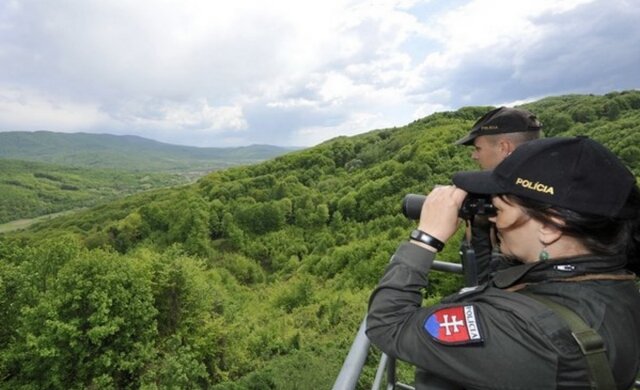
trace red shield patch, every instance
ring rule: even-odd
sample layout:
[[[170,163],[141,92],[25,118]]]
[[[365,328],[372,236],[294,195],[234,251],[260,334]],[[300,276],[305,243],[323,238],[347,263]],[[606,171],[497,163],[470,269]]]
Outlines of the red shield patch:
[[[426,319],[423,327],[431,337],[440,342],[446,344],[469,344],[482,342],[483,338],[478,321],[474,305],[465,305],[463,306],[455,306],[438,309],[434,312]]]

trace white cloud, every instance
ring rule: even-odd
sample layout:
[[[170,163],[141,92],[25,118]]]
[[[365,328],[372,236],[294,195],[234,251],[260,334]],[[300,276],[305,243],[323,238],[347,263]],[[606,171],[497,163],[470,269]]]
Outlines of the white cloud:
[[[497,104],[506,101],[529,100],[535,97],[566,93],[605,93],[617,89],[638,88],[638,72],[631,72],[628,63],[640,66],[640,56],[630,49],[640,37],[640,30],[632,20],[640,16],[640,7],[626,0],[572,0],[560,1],[550,0],[530,1],[476,0],[441,15],[430,27],[429,36],[440,41],[442,45],[438,50],[430,52],[420,66],[419,72],[422,83],[416,86],[413,93],[420,94],[433,90],[446,89],[451,93],[450,106]],[[603,68],[611,71],[603,73]]]
[[[0,91],[4,91],[0,109],[0,129],[60,129],[143,134],[157,139],[204,146],[259,143],[305,146],[339,134],[353,134],[377,128],[402,125],[432,112],[467,105],[489,105],[566,92],[608,92],[615,88],[639,88],[640,53],[632,49],[640,38],[640,29],[634,21],[640,16],[640,7],[628,0],[480,0],[441,2],[433,0],[327,0],[323,1],[193,0],[71,0],[59,3],[24,0],[0,2]],[[15,90],[30,97],[20,100]]]
[[[466,5],[446,13],[438,18],[437,25],[430,31],[431,35],[446,44],[444,52],[455,63],[455,57],[471,53],[482,53],[486,48],[506,46],[519,42],[525,43],[537,38],[540,32],[540,26],[535,22],[540,15],[562,13],[595,0],[536,0],[520,1],[498,0],[476,0],[470,2]],[[483,57],[488,58],[492,56],[492,52],[486,52]]]
[[[163,111],[164,115],[161,119],[165,124],[165,126],[177,128],[188,128],[213,132],[223,129],[230,130],[243,130],[248,126],[243,116],[241,107],[235,106],[211,107],[205,100],[194,106],[172,106],[166,107]]]
[[[107,119],[95,105],[63,100],[56,96],[45,96],[37,91],[10,89],[0,89],[0,123],[2,123],[2,130],[26,131],[46,129],[61,132],[77,132],[92,128],[104,123]]]
[[[355,95],[359,95],[358,88],[350,79],[343,75],[334,72],[326,75],[325,76],[321,86],[319,87],[318,92],[319,95],[324,102],[328,102],[332,104],[338,104],[345,99]]]
[[[294,132],[292,138],[292,145],[314,145],[335,137],[343,135],[350,136],[362,133],[365,129],[370,130],[378,128],[390,127],[391,123],[379,114],[365,113],[357,113],[352,115],[346,120],[337,125],[331,126],[313,126],[299,129]]]

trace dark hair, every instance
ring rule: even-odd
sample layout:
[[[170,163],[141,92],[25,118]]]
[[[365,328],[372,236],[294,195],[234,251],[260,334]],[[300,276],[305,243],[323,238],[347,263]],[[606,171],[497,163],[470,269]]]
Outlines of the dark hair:
[[[625,204],[625,209],[636,210],[633,216],[629,218],[606,217],[577,212],[564,208],[557,207],[514,195],[503,195],[502,198],[509,203],[513,203],[523,208],[528,215],[541,222],[555,227],[565,234],[577,238],[591,253],[599,255],[614,255],[627,254],[627,269],[640,274],[640,212],[640,191],[637,186],[634,186]],[[551,218],[555,217],[563,222],[559,224]]]

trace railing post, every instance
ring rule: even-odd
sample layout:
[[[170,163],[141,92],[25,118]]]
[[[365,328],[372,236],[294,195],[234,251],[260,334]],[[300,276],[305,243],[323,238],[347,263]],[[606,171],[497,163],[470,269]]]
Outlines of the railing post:
[[[372,387],[372,390],[379,390],[381,387],[386,368],[388,361],[388,357],[389,356],[384,353],[382,353],[378,367]]]
[[[369,340],[365,333],[366,327],[366,316],[361,323],[359,330],[347,356],[344,362],[341,370],[333,386],[333,390],[353,390],[356,386],[367,356],[370,344]]]

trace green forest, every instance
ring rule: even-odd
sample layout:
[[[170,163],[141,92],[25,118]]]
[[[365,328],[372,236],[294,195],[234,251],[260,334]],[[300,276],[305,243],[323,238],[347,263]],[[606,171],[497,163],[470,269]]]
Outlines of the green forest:
[[[141,191],[187,183],[187,178],[181,175],[155,172],[145,173],[108,169],[93,169],[7,159],[0,159],[0,193],[2,197],[0,204],[0,224],[19,219],[35,217],[82,207],[89,207]]]
[[[91,207],[138,192],[193,182],[208,173],[233,166],[253,164],[280,155],[295,149],[264,145],[228,148],[207,148],[172,145],[134,136],[119,136],[104,134],[38,132],[0,132],[0,226],[0,232],[16,229],[34,222],[23,219],[40,217],[53,213],[66,212],[83,207]]]
[[[68,166],[90,168],[106,168],[137,172],[167,172],[183,174],[204,173],[232,166],[250,164],[266,160],[296,149],[265,145],[220,148],[183,146],[163,143],[137,136],[126,136],[106,134],[72,133],[64,133],[45,131],[26,132],[10,131],[0,133],[0,158],[13,159],[49,163]]]
[[[465,107],[456,111],[436,113],[402,127],[376,130],[358,136],[337,138],[309,149],[292,152],[254,165],[230,168],[209,174],[191,185],[144,192],[35,225],[27,230],[0,235],[0,384],[6,389],[331,389],[366,310],[368,298],[396,246],[407,238],[415,223],[402,216],[400,203],[406,193],[427,193],[434,185],[450,183],[452,172],[477,169],[469,157],[470,149],[453,145],[489,107]],[[547,137],[586,135],[604,143],[624,160],[636,176],[640,176],[640,90],[602,95],[571,95],[548,98],[522,105],[540,117]],[[425,296],[426,305],[459,288],[462,282],[459,276],[433,272]],[[357,388],[371,389],[379,354],[373,348]],[[456,239],[445,247],[439,260],[459,261]]]

